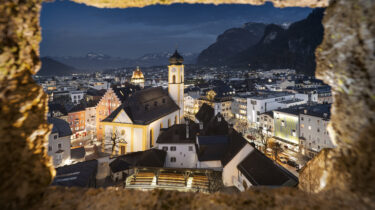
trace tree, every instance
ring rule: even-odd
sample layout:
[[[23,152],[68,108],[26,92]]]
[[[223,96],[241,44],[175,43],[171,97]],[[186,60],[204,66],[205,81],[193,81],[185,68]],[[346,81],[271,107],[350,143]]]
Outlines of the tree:
[[[264,135],[263,131],[263,127],[259,126],[261,127],[258,127],[258,134],[260,138],[261,142],[264,146],[263,148],[264,152],[266,151],[268,144],[267,146],[268,142],[268,138]]]
[[[106,149],[110,148],[111,155],[115,154],[118,149],[119,149],[118,146],[119,143],[126,143],[124,144],[128,143],[122,138],[120,136],[117,127],[109,138],[106,138],[106,142],[105,147]]]
[[[273,141],[269,143],[271,144],[269,145],[272,150],[273,150],[274,158],[275,162],[277,159],[279,154],[283,152],[283,149],[280,143],[278,142]]]

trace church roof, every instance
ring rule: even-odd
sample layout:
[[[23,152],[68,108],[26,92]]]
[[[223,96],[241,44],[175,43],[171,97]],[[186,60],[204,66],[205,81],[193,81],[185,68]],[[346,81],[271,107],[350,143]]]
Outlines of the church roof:
[[[182,56],[179,54],[177,50],[176,50],[173,55],[169,58],[169,61],[171,65],[180,65],[182,64],[184,60]]]
[[[116,88],[112,88],[114,92],[120,100],[122,103],[131,95],[135,92],[139,90],[140,90],[139,86],[130,85],[126,87]]]
[[[150,88],[139,91],[136,92],[132,95],[120,106],[105,119],[102,121],[107,122],[112,122],[120,111],[124,110],[134,124],[148,124],[180,109],[178,106],[169,95],[168,92],[164,91],[160,86],[155,88]]]

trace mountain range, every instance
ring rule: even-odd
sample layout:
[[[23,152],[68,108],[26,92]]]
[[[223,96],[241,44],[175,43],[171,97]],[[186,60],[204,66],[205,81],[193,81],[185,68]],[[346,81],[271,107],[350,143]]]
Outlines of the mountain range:
[[[153,66],[168,65],[168,58],[173,54],[168,52],[154,53],[149,53],[135,59],[123,58],[117,57],[113,57],[100,53],[90,52],[85,55],[87,56],[77,57],[70,56],[60,57],[52,57],[52,59],[60,62],[74,67],[83,71],[89,72],[107,69],[119,68],[124,67],[139,66],[146,67]],[[196,63],[197,54],[193,53],[182,53],[186,64],[192,64]]]
[[[51,58],[47,57],[42,57],[44,58],[41,58],[42,65],[40,70],[38,71],[37,75],[44,76],[64,76],[69,75],[75,72],[77,72],[77,69],[68,65],[62,63]]]
[[[322,21],[324,9],[315,9],[307,18],[292,24],[287,27],[273,24],[264,25],[252,23],[245,24],[256,29],[252,30],[261,34],[247,33],[249,29],[245,26],[241,29],[229,29],[219,36],[216,42],[200,53],[197,60],[199,65],[209,66],[210,65],[226,65],[240,67],[249,67],[255,69],[266,69],[289,68],[296,69],[297,72],[309,75],[313,75],[315,71],[315,50],[322,40],[323,36],[323,30]]]
[[[323,30],[322,21],[324,9],[315,9],[308,17],[300,21],[290,24],[278,25],[274,24],[254,23],[250,22],[245,24],[240,28],[232,28],[227,30],[218,36],[215,43],[211,45],[198,54],[194,53],[181,53],[185,60],[184,64],[197,64],[201,66],[213,66],[226,65],[238,68],[265,69],[266,70],[270,69],[289,68],[295,69],[299,73],[303,73],[307,75],[314,75],[316,65],[315,62],[315,50],[322,40],[323,36]],[[42,69],[37,73],[40,75],[65,75],[74,72],[91,72],[117,68],[139,66],[146,67],[167,65],[171,53],[166,52],[156,53],[149,53],[135,59],[112,57],[101,53],[89,52],[85,56],[77,57],[70,56],[60,57],[46,57],[42,58]]]

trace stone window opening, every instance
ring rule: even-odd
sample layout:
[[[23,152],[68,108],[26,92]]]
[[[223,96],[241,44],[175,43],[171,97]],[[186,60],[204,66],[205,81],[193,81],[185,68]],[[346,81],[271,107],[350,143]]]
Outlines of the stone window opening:
[[[337,149],[323,151],[310,161],[305,169],[301,171],[299,188],[303,191],[316,194],[308,194],[316,199],[324,202],[325,207],[336,207],[335,202],[341,198],[347,198],[346,203],[340,203],[347,207],[364,207],[363,203],[348,195],[348,193],[360,193],[362,197],[366,197],[373,189],[363,187],[365,182],[369,187],[375,182],[371,173],[367,177],[363,175],[363,166],[368,162],[373,162],[372,155],[361,149],[361,142],[368,140],[368,146],[374,146],[373,135],[374,120],[373,102],[371,98],[374,94],[371,84],[374,84],[372,63],[370,56],[373,51],[363,40],[373,40],[374,34],[372,25],[374,14],[370,13],[374,7],[374,1],[358,1],[333,0],[329,5],[323,23],[325,27],[325,33],[323,42],[316,51],[317,70],[316,75],[330,85],[333,91],[333,103],[332,120],[329,125],[332,131]],[[28,161],[29,167],[16,167],[19,172],[9,179],[8,193],[1,192],[3,199],[7,201],[6,207],[20,208],[34,205],[37,200],[39,205],[49,208],[48,199],[53,199],[50,195],[56,194],[47,187],[54,174],[48,159],[44,156],[43,144],[46,140],[50,128],[46,125],[46,120],[43,116],[46,110],[47,98],[39,86],[32,80],[31,75],[36,73],[40,65],[38,50],[40,31],[38,20],[40,9],[40,1],[27,0],[18,2],[17,10],[10,9],[14,4],[1,4],[0,13],[4,20],[0,24],[6,28],[1,44],[0,57],[7,62],[0,64],[1,73],[0,77],[2,89],[8,93],[2,95],[2,107],[10,108],[1,114],[6,121],[3,126],[8,126],[12,129],[1,129],[3,147],[5,152],[0,153],[7,160]],[[112,7],[145,6],[151,4],[141,1],[135,3],[131,1],[97,1],[83,0],[82,2],[100,7]],[[286,0],[284,1],[274,1],[276,6],[328,6],[327,0],[296,1]],[[12,142],[20,142],[25,141],[29,143],[33,142],[33,146],[29,148],[29,144],[19,144],[19,149],[24,151],[19,160],[13,158],[6,150]],[[273,200],[273,204],[286,206],[298,203],[298,198],[305,202],[306,207],[312,204],[304,199],[304,193],[296,193],[294,201],[289,198],[281,201]],[[318,160],[325,160],[324,176],[318,175],[311,177],[309,170],[319,171]],[[13,166],[1,166],[2,178],[15,171]],[[320,199],[325,196],[324,189],[336,189],[336,193],[331,195],[334,199]],[[70,193],[78,193],[68,189],[62,189],[58,193],[63,197]],[[95,196],[87,196],[80,199],[81,204],[90,201]],[[237,205],[228,201],[220,199],[225,205]],[[324,180],[321,184],[312,185],[313,181]],[[214,198],[207,194],[207,199],[219,203]],[[129,204],[136,204],[136,201],[121,201]],[[271,189],[268,197],[275,198]],[[14,33],[17,31],[27,31],[30,33]],[[25,117],[22,121],[18,121],[20,115]],[[260,191],[255,197],[265,195]],[[33,173],[21,173],[31,169]],[[164,1],[160,3],[168,4],[172,1]],[[7,100],[15,96],[22,96],[11,100]],[[107,194],[111,194],[111,190],[104,190]],[[358,25],[352,22],[358,18]],[[328,159],[323,158],[331,155],[335,155]],[[350,159],[352,164],[345,165]],[[15,165],[19,162],[8,161]],[[13,20],[18,20],[18,24],[14,24]],[[337,175],[334,180],[328,178]],[[77,205],[72,198],[72,205]],[[248,3],[259,3],[251,0]],[[359,158],[353,161],[352,156]],[[309,181],[306,176],[314,180]],[[133,193],[141,195],[138,191]],[[211,3],[213,1],[201,1]],[[194,202],[192,198],[189,202]]]

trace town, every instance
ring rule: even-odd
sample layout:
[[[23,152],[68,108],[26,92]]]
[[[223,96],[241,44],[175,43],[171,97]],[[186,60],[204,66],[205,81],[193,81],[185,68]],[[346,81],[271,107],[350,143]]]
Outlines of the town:
[[[56,174],[52,185],[87,187],[106,187],[113,186],[128,189],[159,189],[210,193],[220,191],[243,191],[251,187],[262,186],[297,186],[299,172],[311,158],[325,148],[333,148],[335,144],[331,140],[327,127],[330,120],[330,111],[332,100],[330,87],[314,77],[301,74],[292,69],[254,70],[250,68],[235,72],[227,66],[201,67],[193,65],[184,65],[184,59],[177,50],[169,58],[169,66],[121,68],[103,72],[74,74],[70,76],[33,76],[49,96],[47,122],[53,126],[46,148],[56,170]]]

